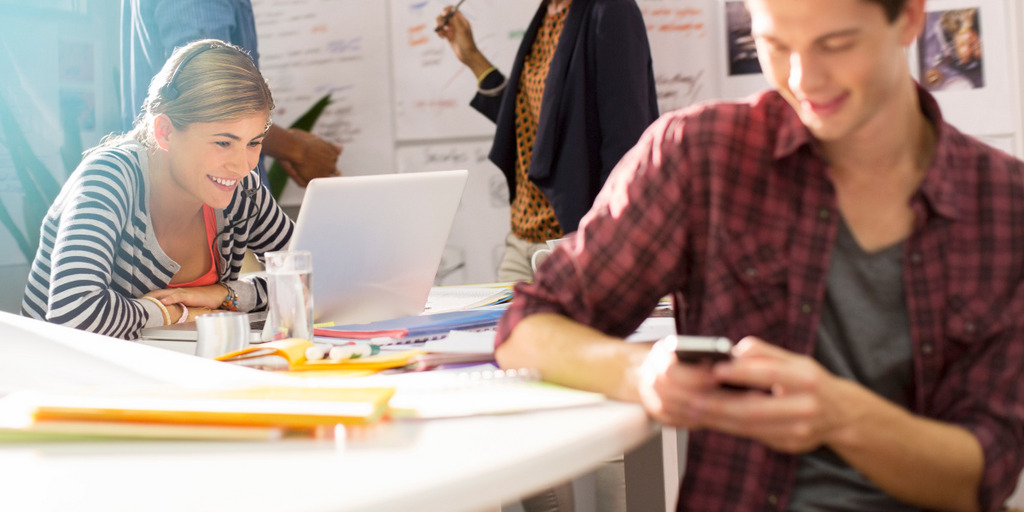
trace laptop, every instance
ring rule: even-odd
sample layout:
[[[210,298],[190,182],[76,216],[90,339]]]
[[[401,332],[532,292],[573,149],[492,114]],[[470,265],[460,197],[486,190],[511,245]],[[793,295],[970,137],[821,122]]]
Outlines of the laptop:
[[[337,325],[369,322],[423,313],[468,177],[468,170],[454,170],[360,176],[319,178],[311,181],[306,189],[289,247],[294,250],[310,250],[313,256],[314,323],[333,322]],[[195,322],[147,328],[142,331],[143,339],[196,340]],[[261,321],[253,330],[251,341],[260,341]],[[265,314],[251,313],[251,320],[264,320]]]

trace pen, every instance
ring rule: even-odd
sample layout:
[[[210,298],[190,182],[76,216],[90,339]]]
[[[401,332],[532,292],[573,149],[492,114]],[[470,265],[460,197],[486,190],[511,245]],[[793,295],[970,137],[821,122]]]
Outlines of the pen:
[[[435,29],[436,32],[440,32],[445,26],[447,26],[451,19],[456,13],[461,5],[465,0],[460,0],[450,12],[443,17],[439,25]]]
[[[380,349],[378,345],[350,343],[344,345],[332,347],[327,357],[332,360],[347,359],[352,359],[374,355],[378,353]]]

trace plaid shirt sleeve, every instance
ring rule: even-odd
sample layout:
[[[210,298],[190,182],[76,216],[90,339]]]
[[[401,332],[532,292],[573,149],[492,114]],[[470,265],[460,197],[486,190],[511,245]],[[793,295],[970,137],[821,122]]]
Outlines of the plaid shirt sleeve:
[[[590,211],[573,234],[540,267],[533,283],[519,283],[515,289],[516,297],[499,326],[498,343],[503,342],[516,324],[528,315],[544,312],[559,313],[612,335],[625,336],[634,330],[668,291],[679,286],[670,276],[681,276],[683,245],[686,238],[685,213],[688,196],[687,181],[682,175],[682,166],[672,163],[683,158],[681,146],[673,142],[685,126],[680,118],[664,117],[651,126],[632,150],[627,153],[613,171]]]

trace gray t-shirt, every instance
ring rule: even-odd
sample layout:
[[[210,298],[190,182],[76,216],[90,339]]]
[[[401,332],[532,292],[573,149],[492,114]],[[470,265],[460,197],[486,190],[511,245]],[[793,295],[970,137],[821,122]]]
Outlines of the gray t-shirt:
[[[826,298],[814,356],[817,361],[835,375],[855,381],[899,406],[907,407],[912,393],[912,359],[911,342],[903,290],[902,275],[903,241],[873,253],[864,252],[845,224],[841,222],[827,278]],[[807,511],[917,510],[890,497],[828,448],[820,448],[801,457],[797,473],[797,483],[788,510]]]

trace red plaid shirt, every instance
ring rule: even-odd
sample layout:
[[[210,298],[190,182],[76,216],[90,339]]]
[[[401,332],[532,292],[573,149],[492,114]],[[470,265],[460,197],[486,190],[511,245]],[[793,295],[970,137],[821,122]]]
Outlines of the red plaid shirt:
[[[520,284],[498,331],[499,344],[523,317],[540,312],[557,312],[613,335],[626,336],[644,320],[661,297],[678,290],[686,300],[677,314],[686,333],[723,335],[735,340],[753,334],[797,353],[812,355],[824,299],[828,266],[840,219],[835,193],[819,146],[787,103],[776,92],[766,92],[742,103],[718,103],[670,113],[655,122],[617,167],[576,234],[545,261],[533,284]],[[985,469],[979,493],[982,509],[998,509],[1016,485],[1024,443],[1024,286],[1024,163],[965,136],[943,120],[934,98],[919,88],[921,108],[939,129],[935,160],[911,204],[917,218],[903,257],[903,285],[912,341],[914,386],[911,406],[913,413],[964,427],[976,436],[984,450]],[[792,492],[798,457],[775,452],[761,444],[714,432],[691,433],[678,510],[784,510]]]

